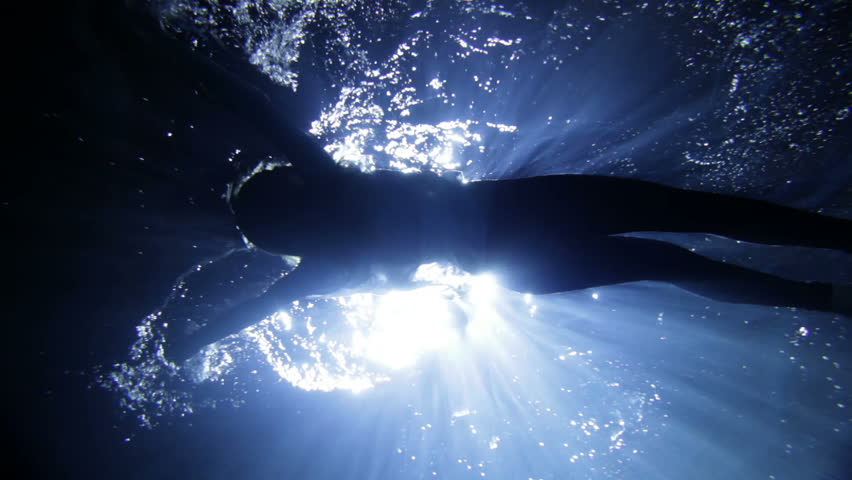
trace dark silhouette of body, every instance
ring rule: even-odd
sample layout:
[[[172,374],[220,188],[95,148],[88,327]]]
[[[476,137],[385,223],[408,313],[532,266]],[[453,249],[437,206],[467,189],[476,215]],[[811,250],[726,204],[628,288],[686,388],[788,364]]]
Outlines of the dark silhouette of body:
[[[852,251],[852,222],[757,200],[681,189],[633,179],[582,175],[557,175],[497,181],[460,182],[430,173],[411,174],[383,171],[367,174],[337,166],[314,140],[292,126],[266,94],[205,57],[169,44],[175,68],[200,79],[205,95],[270,141],[293,166],[261,171],[246,181],[231,198],[237,226],[254,245],[269,253],[302,257],[298,267],[258,297],[240,305],[220,317],[208,319],[205,326],[192,335],[170,330],[166,356],[181,361],[205,346],[262,319],[297,299],[367,285],[380,277],[387,288],[404,288],[419,264],[436,261],[451,262],[472,273],[494,272],[503,286],[521,292],[544,294],[643,280],[666,281],[699,295],[727,302],[800,307],[808,309],[848,312],[848,305],[837,305],[837,288],[829,284],[797,282],[702,257],[684,248],[660,241],[620,236],[624,233],[646,231],[711,233],[750,242],[818,247]]]
[[[452,263],[471,273],[493,272],[504,287],[524,293],[547,294],[642,280],[665,281],[702,296],[726,302],[786,306],[827,311],[838,311],[831,284],[794,281],[712,260],[667,242],[617,235],[631,232],[650,231],[711,233],[751,242],[851,250],[852,222],[753,199],[679,189],[640,180],[590,175],[555,175],[517,179],[463,183],[429,173],[409,174],[387,170],[368,174],[337,167],[316,171],[282,167],[254,174],[233,196],[231,203],[239,229],[257,248],[276,255],[295,255],[302,258],[298,267],[260,296],[211,321],[195,335],[181,339],[173,349],[182,358],[287,306],[292,300],[375,284],[378,277],[386,288],[405,288],[418,265],[435,261]],[[318,147],[311,148],[319,163],[330,162]]]

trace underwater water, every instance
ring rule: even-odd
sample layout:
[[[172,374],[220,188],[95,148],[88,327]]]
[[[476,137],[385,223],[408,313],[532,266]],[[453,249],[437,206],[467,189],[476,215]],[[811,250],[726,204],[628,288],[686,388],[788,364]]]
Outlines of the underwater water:
[[[69,120],[46,104],[40,122],[67,122],[57,128],[80,157],[103,159],[91,184],[108,185],[87,211],[70,210],[67,216],[100,226],[85,234],[104,241],[67,247],[71,255],[108,264],[103,275],[87,298],[124,308],[97,310],[80,300],[79,316],[95,319],[86,343],[95,372],[82,375],[105,407],[86,414],[113,433],[100,443],[113,458],[90,462],[102,455],[70,445],[55,470],[131,478],[568,479],[628,478],[763,479],[843,478],[852,437],[849,318],[834,314],[710,301],[662,283],[642,282],[542,296],[507,291],[493,275],[472,276],[449,265],[426,264],[417,272],[428,285],[409,291],[363,292],[302,300],[207,349],[182,366],[170,362],[163,346],[171,325],[198,322],[259,293],[291,269],[294,263],[253,249],[238,237],[223,199],[228,183],[263,162],[277,160],[271,143],[212,95],[193,58],[223,65],[249,86],[263,90],[293,122],[313,134],[338,163],[365,170],[460,171],[468,181],[564,173],[589,173],[640,178],[682,187],[745,195],[852,219],[852,164],[849,160],[849,58],[848,5],[840,1],[731,2],[259,1],[174,0],[82,11],[74,36],[92,65],[73,104],[83,121]],[[852,258],[836,251],[746,244],[710,235],[644,233],[690,247],[701,254],[794,278],[852,283]]]

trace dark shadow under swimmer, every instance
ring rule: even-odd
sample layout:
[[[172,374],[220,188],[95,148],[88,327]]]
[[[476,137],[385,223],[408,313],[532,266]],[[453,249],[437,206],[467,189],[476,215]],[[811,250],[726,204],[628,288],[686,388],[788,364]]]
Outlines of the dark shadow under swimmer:
[[[546,294],[645,280],[667,282],[704,297],[726,302],[779,306],[849,313],[848,298],[838,297],[849,288],[823,283],[794,281],[703,257],[679,246],[654,240],[617,235],[630,232],[704,232],[755,243],[817,247],[852,251],[852,222],[757,200],[712,193],[684,190],[635,179],[582,175],[555,175],[507,180],[463,182],[429,173],[411,174],[382,170],[368,174],[332,165],[330,157],[303,135],[289,143],[288,158],[299,159],[296,167],[280,167],[254,174],[232,194],[231,203],[239,229],[259,249],[277,255],[301,256],[300,265],[263,294],[212,320],[195,334],[173,339],[166,356],[184,360],[206,345],[248,326],[303,297],[374,286],[380,277],[385,288],[405,288],[418,265],[430,262],[449,262],[471,273],[492,272],[504,287],[523,293]],[[296,168],[307,165],[325,165],[319,168]]]

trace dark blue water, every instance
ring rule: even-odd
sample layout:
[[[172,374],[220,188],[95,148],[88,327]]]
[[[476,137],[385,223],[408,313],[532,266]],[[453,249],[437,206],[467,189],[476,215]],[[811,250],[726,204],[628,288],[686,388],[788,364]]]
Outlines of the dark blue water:
[[[459,170],[471,180],[563,173],[594,173],[642,178],[684,187],[740,194],[852,218],[852,165],[849,161],[848,9],[842,2],[712,3],[574,2],[570,4],[466,2],[230,2],[131,2],[129,7],[85,2],[16,16],[44,23],[12,57],[25,73],[14,103],[23,106],[25,131],[15,170],[7,175],[3,206],[14,227],[6,234],[13,276],[7,418],[16,445],[12,453],[34,478],[544,478],[844,478],[850,423],[848,318],[829,314],[712,302],[663,284],[645,282],[531,298],[480,281],[480,296],[467,301],[481,321],[455,341],[418,343],[391,328],[384,333],[416,355],[404,358],[376,343],[377,317],[410,321],[417,338],[452,338],[458,329],[420,330],[418,298],[405,298],[397,308],[385,297],[324,299],[289,311],[290,327],[267,322],[217,347],[203,362],[175,370],[157,354],[161,333],[146,326],[209,315],[256,293],[290,267],[284,262],[247,249],[234,229],[223,195],[227,184],[265,160],[275,160],[275,145],[249,116],[218,98],[202,57],[232,73],[243,88],[265,93],[300,128],[311,131],[338,162],[366,169]],[[795,278],[850,282],[850,259],[836,252],[749,245],[706,235],[660,236],[707,255]],[[269,349],[270,338],[288,346]],[[355,332],[367,339],[359,351]]]

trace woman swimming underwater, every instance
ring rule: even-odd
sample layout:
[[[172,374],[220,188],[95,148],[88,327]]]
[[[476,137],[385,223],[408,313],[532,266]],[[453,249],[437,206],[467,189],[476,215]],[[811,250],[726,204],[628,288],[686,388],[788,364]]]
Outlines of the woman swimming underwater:
[[[262,169],[235,188],[230,200],[238,228],[255,247],[272,254],[300,256],[299,266],[256,298],[211,321],[196,333],[171,340],[166,356],[184,360],[206,345],[238,331],[303,297],[333,293],[344,289],[405,288],[419,265],[431,262],[449,262],[471,273],[492,272],[504,287],[523,293],[546,294],[645,280],[668,282],[700,296],[726,302],[779,306],[848,313],[847,287],[823,283],[794,281],[706,258],[679,246],[660,241],[618,235],[640,231],[709,233],[749,242],[837,249],[852,253],[852,222],[757,200],[712,193],[685,190],[634,179],[584,175],[558,175],[467,183],[429,173],[406,174],[393,171],[366,173],[334,165],[325,152],[304,134],[294,133],[287,141],[287,156],[306,168],[290,166]]]
[[[203,56],[169,45],[175,70],[202,80],[204,94],[271,143],[292,165],[260,169],[233,189],[230,202],[238,228],[255,247],[272,254],[300,256],[300,265],[257,297],[237,306],[190,334],[171,327],[167,336],[166,357],[181,361],[198,352],[201,348],[289,306],[293,300],[347,289],[406,288],[417,266],[434,261],[451,263],[471,273],[492,272],[504,287],[523,293],[546,294],[645,280],[667,282],[704,297],[726,302],[795,307],[843,313],[852,311],[849,287],[823,283],[794,281],[709,259],[670,243],[620,235],[640,231],[710,233],[748,242],[838,249],[852,254],[852,222],[762,201],[707,192],[689,191],[635,179],[582,175],[555,175],[505,180],[464,182],[430,173],[405,174],[389,171],[366,173],[338,166],[315,140],[293,127],[264,93]]]

